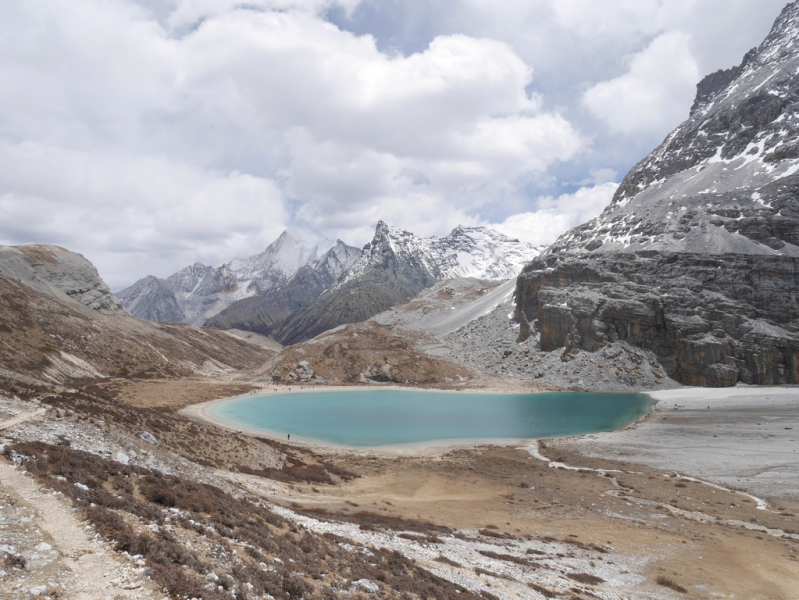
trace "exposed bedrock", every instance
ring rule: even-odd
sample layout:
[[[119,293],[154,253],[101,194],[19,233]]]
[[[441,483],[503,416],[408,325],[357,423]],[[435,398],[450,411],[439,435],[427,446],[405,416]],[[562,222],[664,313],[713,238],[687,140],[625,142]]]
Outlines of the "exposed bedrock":
[[[564,361],[580,351],[595,352],[607,344],[620,341],[655,352],[669,376],[686,385],[731,386],[739,382],[754,384],[799,383],[799,257],[730,254],[716,255],[681,253],[638,252],[578,256],[550,254],[533,260],[518,278],[516,318],[521,324],[521,339],[540,334],[540,348],[546,352],[563,348]]]

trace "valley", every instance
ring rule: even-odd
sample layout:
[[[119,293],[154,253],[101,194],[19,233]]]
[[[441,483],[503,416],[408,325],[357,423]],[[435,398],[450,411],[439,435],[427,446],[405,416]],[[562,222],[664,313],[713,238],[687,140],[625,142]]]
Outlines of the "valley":
[[[702,79],[688,119],[630,171],[601,215],[567,231],[548,247],[535,246],[483,225],[457,226],[446,235],[424,237],[376,218],[367,224],[371,241],[361,248],[289,227],[260,253],[211,266],[198,261],[166,277],[147,276],[114,294],[93,264],[79,253],[48,244],[0,246],[0,593],[8,599],[354,600],[697,599],[796,600],[799,583],[799,131],[799,1],[786,5],[766,39],[737,65]],[[265,435],[255,427],[219,422],[207,406],[235,397],[366,388],[463,392],[602,392],[647,394],[656,402],[648,414],[622,429],[572,437],[499,443],[430,441],[415,445],[355,448]]]

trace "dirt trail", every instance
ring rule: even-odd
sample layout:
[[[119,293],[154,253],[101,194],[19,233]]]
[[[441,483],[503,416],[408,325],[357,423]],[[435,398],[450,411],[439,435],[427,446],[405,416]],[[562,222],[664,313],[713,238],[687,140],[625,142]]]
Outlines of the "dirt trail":
[[[49,543],[58,553],[58,560],[72,572],[67,581],[58,581],[62,598],[78,600],[107,600],[113,598],[166,598],[154,585],[143,577],[141,569],[132,563],[126,562],[105,544],[94,538],[94,534],[77,518],[74,511],[59,495],[55,495],[30,477],[5,460],[0,460],[0,485],[16,505],[26,505],[32,509],[34,526],[42,530],[49,538]],[[48,582],[25,580],[16,582],[8,575],[0,585],[23,593],[22,597],[29,594],[29,589],[34,589]]]
[[[37,416],[43,415],[46,411],[44,408],[40,408],[33,411],[25,412],[6,420],[0,422],[0,430],[8,429],[19,424],[27,421]]]
[[[10,569],[0,579],[0,589],[11,598],[43,597],[57,591],[60,597],[69,600],[150,599],[166,599],[165,595],[143,575],[143,568],[126,560],[97,538],[90,528],[77,518],[75,511],[59,494],[45,488],[32,477],[0,457],[0,513],[3,517],[2,522],[0,544],[12,545],[25,559],[29,566],[24,569]],[[0,430],[4,430],[44,414],[46,409],[25,412],[0,423]],[[30,543],[18,543],[18,539],[40,542],[35,547]],[[12,517],[21,512],[29,515],[22,519]]]

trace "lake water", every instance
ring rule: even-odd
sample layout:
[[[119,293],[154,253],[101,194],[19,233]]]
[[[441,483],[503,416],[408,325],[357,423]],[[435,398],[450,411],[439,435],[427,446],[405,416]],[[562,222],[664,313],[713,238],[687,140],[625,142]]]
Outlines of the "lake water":
[[[209,410],[210,415],[234,425],[278,435],[348,446],[365,447],[451,440],[550,438],[613,430],[627,425],[647,413],[653,402],[648,396],[637,394],[547,393],[539,394],[504,394],[395,390],[361,390],[355,391],[295,392],[274,395],[245,397],[213,405]]]

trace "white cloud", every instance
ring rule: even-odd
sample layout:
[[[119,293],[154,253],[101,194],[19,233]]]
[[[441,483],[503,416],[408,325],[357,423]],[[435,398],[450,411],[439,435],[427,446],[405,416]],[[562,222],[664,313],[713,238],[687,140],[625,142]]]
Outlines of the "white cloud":
[[[700,78],[698,67],[689,50],[687,35],[677,32],[660,35],[643,51],[632,58],[628,72],[612,80],[599,83],[585,93],[583,101],[588,110],[601,119],[614,131],[628,135],[652,131],[660,132],[687,118],[690,105],[695,94],[695,86]]]
[[[177,3],[166,20],[156,21],[146,7],[119,0],[76,0],[67,6],[35,0],[0,7],[0,114],[10,116],[0,121],[0,182],[4,191],[0,205],[0,240],[8,243],[57,242],[86,253],[115,285],[150,272],[162,274],[198,259],[214,264],[261,250],[292,218],[354,241],[381,218],[423,233],[436,233],[462,222],[478,222],[470,194],[513,187],[515,179],[542,176],[554,162],[568,160],[584,147],[585,142],[565,118],[542,109],[540,99],[527,93],[533,71],[505,42],[456,34],[436,37],[424,51],[409,56],[382,54],[371,36],[357,37],[324,21],[318,14],[332,2],[257,1],[246,6],[224,0]],[[356,2],[335,3],[351,10]]]
[[[558,197],[544,197],[539,199],[535,211],[511,215],[503,223],[490,225],[507,236],[538,245],[550,245],[561,235],[570,229],[599,215],[610,202],[618,186],[617,183],[608,182],[590,187],[584,187],[571,194],[565,194]]]

